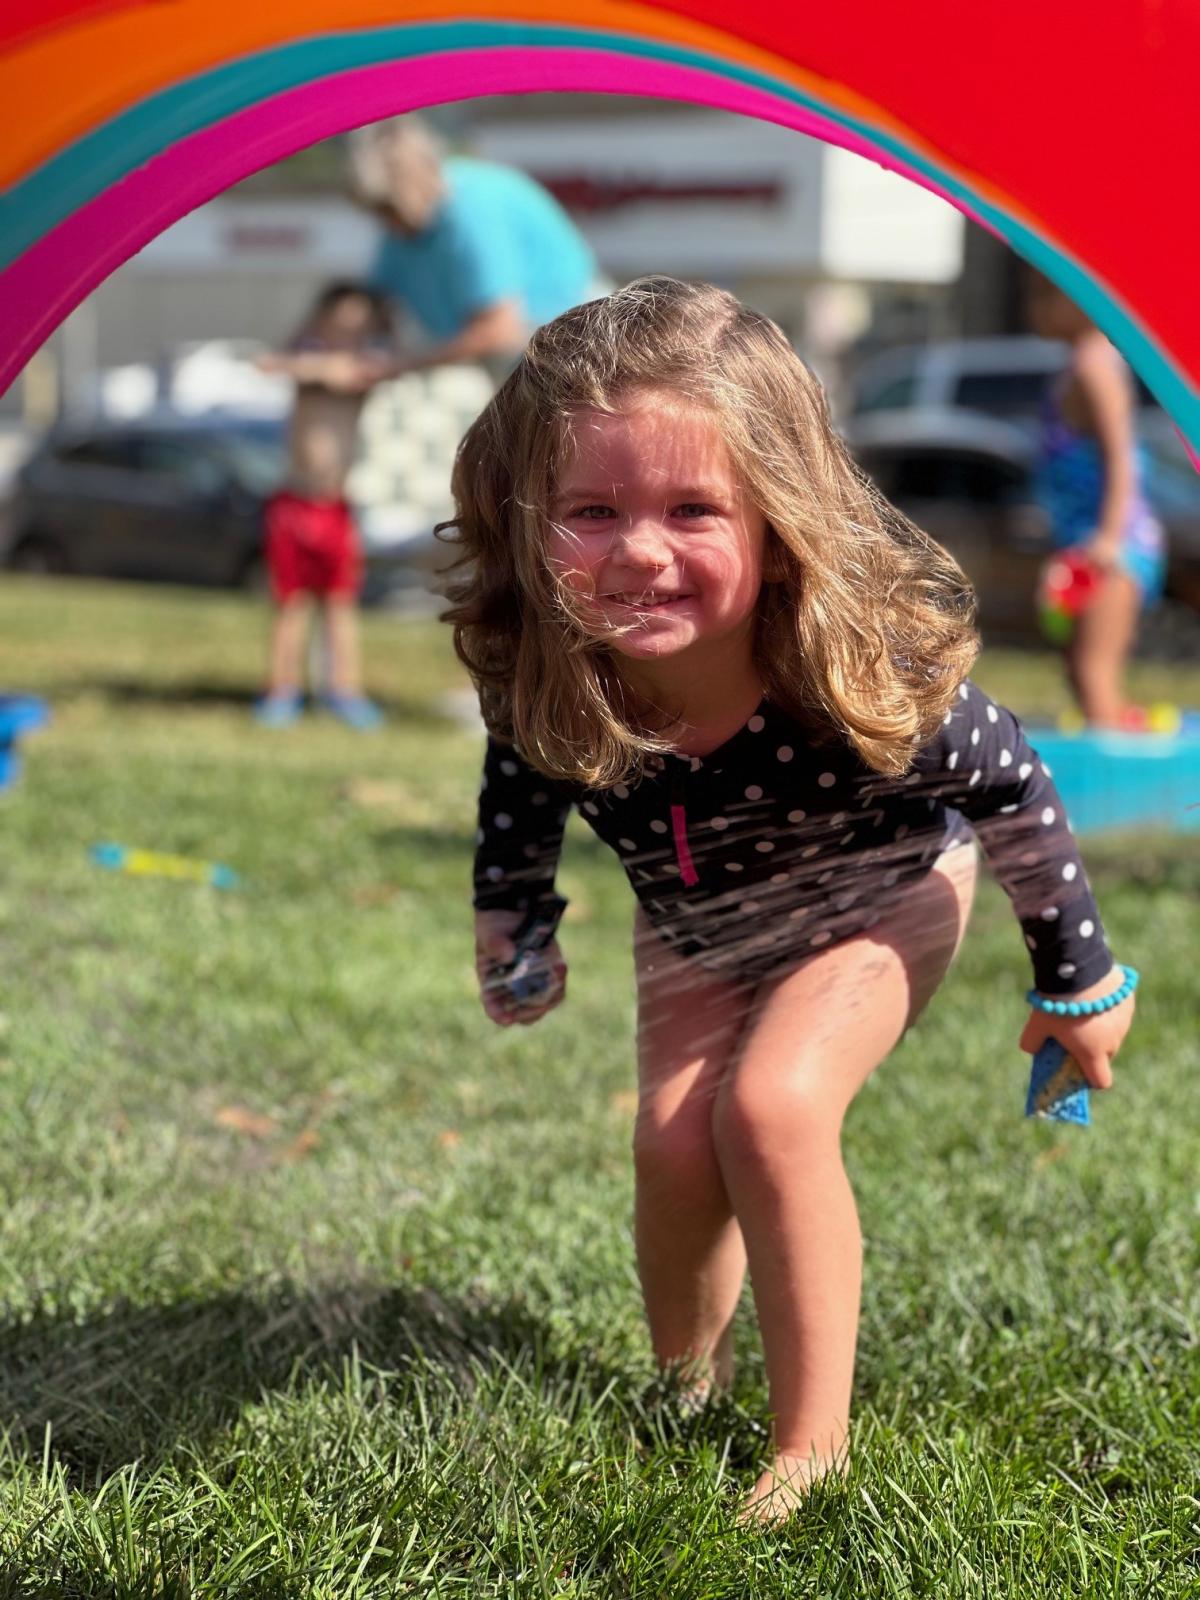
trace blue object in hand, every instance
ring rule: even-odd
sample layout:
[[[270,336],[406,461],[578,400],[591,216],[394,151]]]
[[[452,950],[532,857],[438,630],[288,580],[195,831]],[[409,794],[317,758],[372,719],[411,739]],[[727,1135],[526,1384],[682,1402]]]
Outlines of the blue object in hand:
[[[493,980],[506,987],[518,1005],[537,1004],[550,988],[553,981],[553,974],[544,957],[544,951],[553,939],[567,902],[557,895],[530,909],[512,936],[516,952],[512,964],[495,964],[492,969]]]
[[[1042,1044],[1033,1059],[1025,1113],[1027,1117],[1040,1116],[1053,1120],[1086,1126],[1090,1124],[1089,1094],[1087,1081],[1079,1065],[1059,1041],[1051,1037]]]

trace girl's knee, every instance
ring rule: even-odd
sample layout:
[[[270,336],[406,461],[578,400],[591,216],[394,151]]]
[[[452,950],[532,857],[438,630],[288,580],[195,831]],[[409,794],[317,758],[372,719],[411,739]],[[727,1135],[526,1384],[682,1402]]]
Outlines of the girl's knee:
[[[736,1075],[724,1089],[714,1113],[713,1138],[721,1157],[748,1158],[764,1164],[774,1160],[793,1161],[799,1156],[838,1146],[845,1107],[817,1072],[805,1072],[769,1077],[750,1074]]]

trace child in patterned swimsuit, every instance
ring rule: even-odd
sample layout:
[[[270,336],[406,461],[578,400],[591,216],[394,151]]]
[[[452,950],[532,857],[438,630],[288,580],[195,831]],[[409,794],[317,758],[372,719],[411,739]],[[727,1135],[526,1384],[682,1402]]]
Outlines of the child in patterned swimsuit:
[[[965,679],[976,650],[971,592],[959,568],[870,488],[832,432],[821,390],[776,326],[719,290],[654,277],[571,311],[535,334],[522,361],[462,441],[454,477],[460,557],[447,618],[478,689],[489,734],[475,872],[476,940],[484,1009],[500,1025],[535,1022],[564,997],[565,967],[557,942],[547,948],[552,987],[524,1006],[491,977],[526,912],[555,902],[554,869],[571,805],[620,857],[638,901],[635,925],[639,1099],[634,1142],[637,1259],[655,1355],[697,1401],[731,1379],[731,1324],[748,1264],[761,1328],[774,1426],[772,1457],[746,1499],[744,1517],[786,1516],[815,1476],[844,1464],[860,1291],[861,1237],[839,1146],[847,1106],[935,992],[960,945],[975,885],[971,825],[1015,906],[1042,991],[1081,999],[1110,994],[1120,983],[1058,794],[1015,719]],[[1098,1016],[1052,1018],[1053,1030],[1100,1089],[1133,1015],[1128,1001]],[[1019,1042],[1032,1053],[1051,1031],[1051,1018],[1033,1011]]]
[[[1049,515],[1055,547],[1082,550],[1104,576],[1098,593],[1077,620],[1066,654],[1067,674],[1084,717],[1097,726],[1120,727],[1123,713],[1122,678],[1135,638],[1139,611],[1161,597],[1166,561],[1164,532],[1144,498],[1142,461],[1135,434],[1136,408],[1129,374],[1108,340],[1064,293],[1043,277],[1034,276],[1029,291],[1030,321],[1038,333],[1070,343],[1068,371],[1055,381],[1046,398],[1036,485],[1038,497]]]

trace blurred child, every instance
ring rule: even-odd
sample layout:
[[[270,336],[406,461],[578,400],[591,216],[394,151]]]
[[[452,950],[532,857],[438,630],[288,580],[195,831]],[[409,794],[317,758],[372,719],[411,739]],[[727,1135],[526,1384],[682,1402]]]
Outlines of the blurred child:
[[[732,1326],[748,1266],[762,1334],[774,1427],[773,1452],[745,1502],[746,1518],[786,1517],[816,1477],[844,1465],[860,1296],[861,1234],[840,1148],[842,1119],[857,1093],[938,989],[964,933],[977,871],[972,829],[1014,905],[1039,987],[1064,1015],[1032,1010],[1019,1041],[1032,1054],[1052,1031],[1100,1089],[1132,1018],[1059,796],[1016,719],[965,677],[977,650],[971,589],[956,563],[871,488],[833,433],[821,389],[775,325],[715,288],[653,277],[567,313],[534,333],[524,358],[462,441],[453,482],[460,556],[448,617],[489,727],[475,865],[476,949],[484,1008],[499,1025],[535,1023],[564,998],[565,960],[547,934],[544,987],[518,995],[506,977],[526,915],[562,911],[553,882],[571,806],[620,859],[633,889],[639,1099],[634,1135],[636,1253],[652,1341],[660,1365],[683,1370],[694,1403],[733,1378]]]
[[[371,290],[353,283],[335,283],[321,293],[308,319],[287,350],[261,358],[260,367],[292,376],[297,387],[290,427],[290,464],[286,483],[266,507],[266,558],[277,609],[270,648],[268,690],[255,709],[259,721],[275,728],[294,721],[301,707],[302,657],[314,601],[323,608],[329,677],[324,698],[329,710],[356,729],[367,730],[380,724],[379,709],[363,695],[356,605],[363,573],[359,537],[344,488],[354,457],[358,424],[366,392],[386,375],[391,349],[391,324],[385,301]]]
[[[1122,687],[1125,666],[1134,645],[1139,611],[1160,598],[1165,572],[1164,533],[1145,500],[1136,434],[1136,400],[1128,370],[1108,340],[1064,293],[1041,275],[1032,275],[1028,292],[1029,320],[1036,334],[1068,342],[1071,354],[1066,372],[1052,384],[1045,403],[1037,481],[1038,497],[1049,515],[1055,548],[1082,553],[1100,577],[1095,593],[1075,620],[1065,659],[1070,683],[1086,721],[1100,727],[1121,727],[1127,710]]]

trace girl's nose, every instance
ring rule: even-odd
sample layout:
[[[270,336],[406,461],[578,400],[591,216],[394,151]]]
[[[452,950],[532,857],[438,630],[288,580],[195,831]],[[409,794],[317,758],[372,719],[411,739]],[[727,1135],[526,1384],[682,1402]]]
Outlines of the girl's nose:
[[[628,524],[619,537],[619,549],[616,553],[617,559],[630,566],[639,568],[648,567],[661,568],[672,560],[672,552],[661,524],[657,519],[641,518]]]

